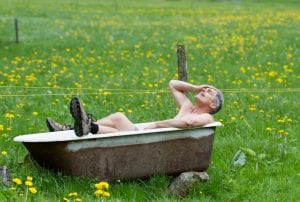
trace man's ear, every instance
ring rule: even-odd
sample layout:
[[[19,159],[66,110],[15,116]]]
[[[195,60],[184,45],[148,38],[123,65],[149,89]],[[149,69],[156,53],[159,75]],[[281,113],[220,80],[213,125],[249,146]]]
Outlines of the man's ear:
[[[212,109],[215,109],[217,106],[213,101],[210,105],[211,110]]]

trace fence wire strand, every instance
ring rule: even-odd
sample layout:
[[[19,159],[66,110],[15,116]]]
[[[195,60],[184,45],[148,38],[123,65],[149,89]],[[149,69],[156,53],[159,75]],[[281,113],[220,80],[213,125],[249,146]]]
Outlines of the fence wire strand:
[[[111,95],[134,94],[153,94],[170,93],[170,91],[166,89],[161,90],[145,89],[140,90],[128,89],[112,89],[100,88],[96,89],[90,88],[86,88],[64,87],[46,87],[40,86],[42,87],[35,86],[31,87],[23,86],[0,86],[0,89],[6,89],[17,88],[25,90],[29,89],[30,90],[34,89],[59,90],[72,90],[77,92],[69,93],[71,92],[65,93],[35,93],[25,94],[27,93],[21,94],[0,94],[0,97],[24,97],[47,96],[63,96],[84,95]],[[267,89],[219,89],[224,93],[289,93],[293,92],[295,93],[300,92],[300,88],[274,88],[270,89],[266,88]],[[83,92],[85,91],[99,91],[97,92]]]

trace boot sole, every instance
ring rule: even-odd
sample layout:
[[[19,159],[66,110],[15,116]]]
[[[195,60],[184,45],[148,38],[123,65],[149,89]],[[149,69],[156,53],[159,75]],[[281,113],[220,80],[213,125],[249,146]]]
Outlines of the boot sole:
[[[50,123],[51,122],[47,119],[46,118],[46,123],[47,127],[50,132],[54,132],[55,130],[54,129]]]
[[[83,135],[82,120],[80,102],[78,98],[72,98],[70,105],[70,112],[75,121],[74,129],[75,133],[78,137],[82,137],[84,134]]]

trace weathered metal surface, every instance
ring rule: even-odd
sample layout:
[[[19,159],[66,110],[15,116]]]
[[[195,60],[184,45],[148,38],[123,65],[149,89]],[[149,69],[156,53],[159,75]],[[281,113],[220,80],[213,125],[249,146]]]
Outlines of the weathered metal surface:
[[[185,130],[167,131],[146,134],[140,133],[132,135],[120,136],[111,136],[99,138],[84,139],[80,142],[78,139],[65,141],[51,142],[22,142],[26,147],[32,156],[41,166],[54,170],[58,170],[68,175],[79,176],[97,177],[103,180],[144,178],[149,176],[163,174],[174,175],[189,171],[203,171],[208,168],[211,156],[215,127],[203,128]]]

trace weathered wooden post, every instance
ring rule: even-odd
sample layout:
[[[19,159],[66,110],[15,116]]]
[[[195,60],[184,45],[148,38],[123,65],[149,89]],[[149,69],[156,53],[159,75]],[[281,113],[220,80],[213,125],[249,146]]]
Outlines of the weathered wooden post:
[[[188,79],[187,68],[187,64],[186,55],[185,46],[183,45],[177,45],[177,55],[178,71],[178,80],[185,81],[186,83]]]
[[[185,47],[184,45],[177,45],[177,55],[178,71],[178,80],[185,81],[186,83],[188,79],[187,66],[186,54]],[[188,93],[185,93],[186,96],[188,96]]]
[[[15,18],[15,25],[16,39],[16,43],[19,43],[19,31],[18,24],[18,20],[19,19]]]

